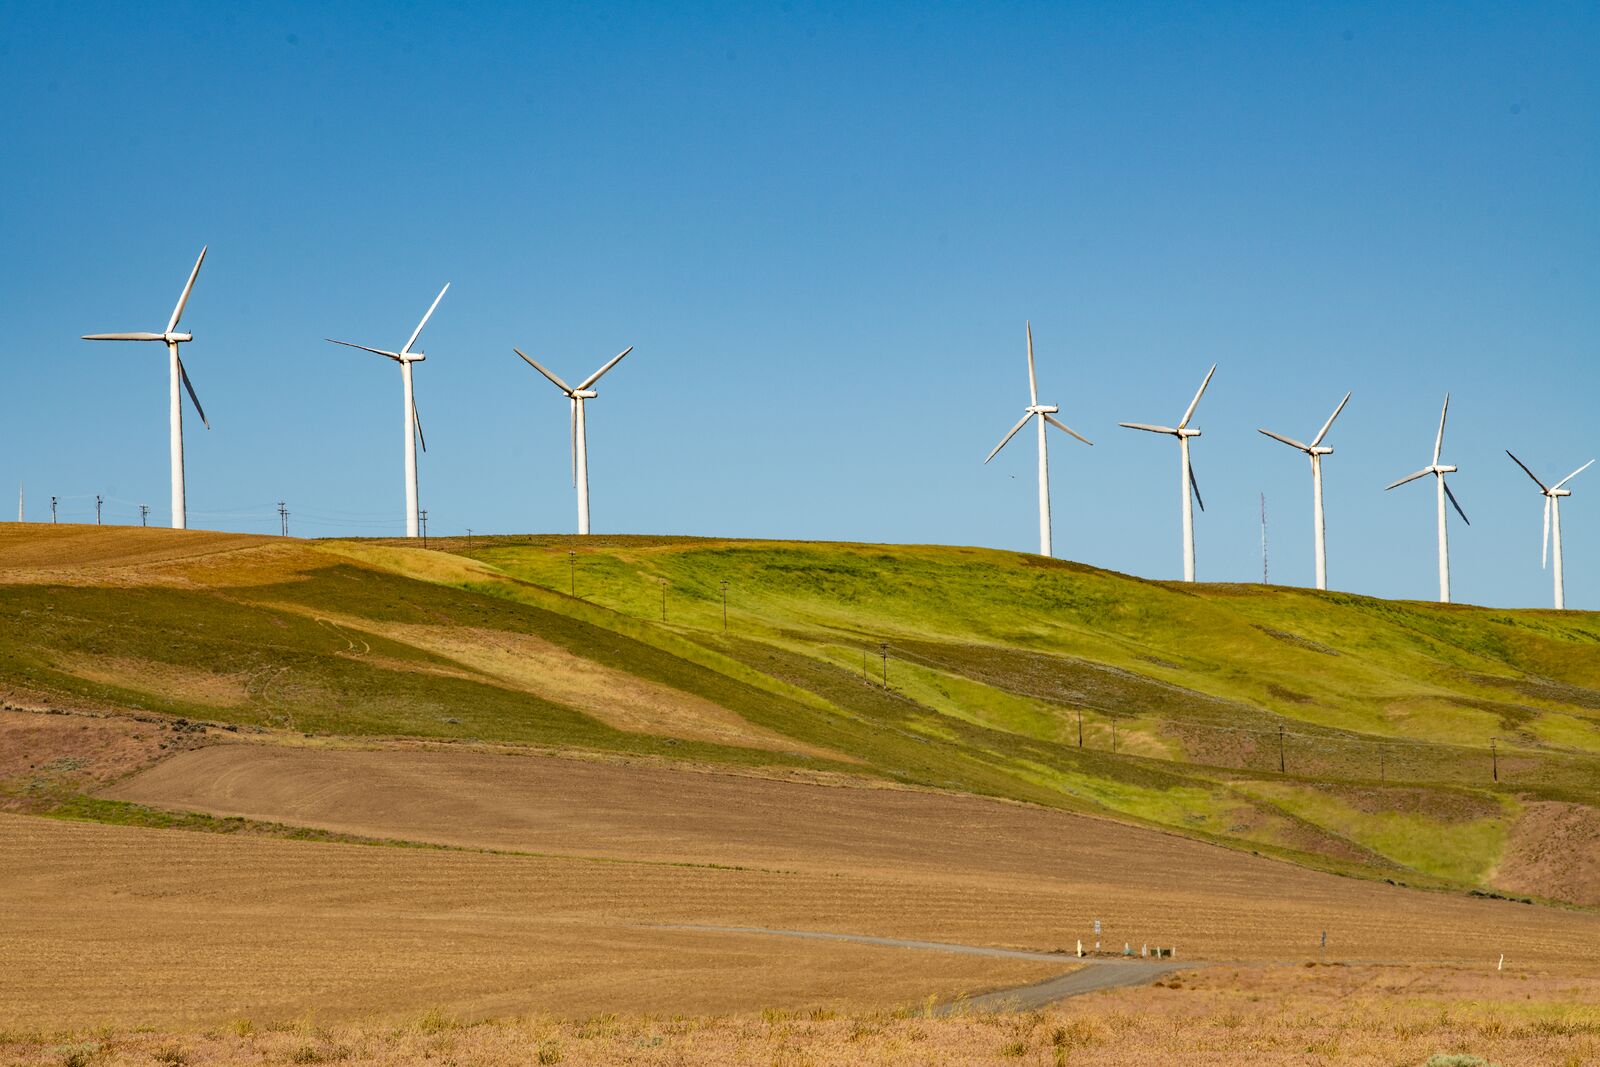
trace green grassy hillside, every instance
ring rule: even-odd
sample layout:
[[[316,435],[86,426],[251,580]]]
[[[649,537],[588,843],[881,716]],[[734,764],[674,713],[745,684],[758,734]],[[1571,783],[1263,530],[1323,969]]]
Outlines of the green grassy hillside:
[[[1306,862],[1417,883],[1495,886],[1529,806],[1600,804],[1600,616],[1391,602],[1295,589],[1151,583],[1070,563],[977,549],[646,538],[481,538],[434,542],[428,551],[398,542],[302,542],[235,538],[223,547],[164,531],[57,532],[33,526],[0,537],[0,686],[17,700],[152,711],[300,734],[483,740],[858,774],[1115,815]]]

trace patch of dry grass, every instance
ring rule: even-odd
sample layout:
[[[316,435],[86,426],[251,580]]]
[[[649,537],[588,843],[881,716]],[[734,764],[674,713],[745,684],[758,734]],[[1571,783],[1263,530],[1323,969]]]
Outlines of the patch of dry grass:
[[[1427,968],[1340,967],[1280,968],[1179,973],[1157,986],[1092,995],[1040,1012],[931,1014],[922,1009],[864,1013],[767,1011],[737,1016],[602,1015],[583,1018],[525,1017],[478,1022],[435,1008],[406,1021],[320,1026],[310,1021],[262,1026],[242,1017],[222,1027],[193,1032],[117,1030],[59,1034],[0,1034],[0,1058],[27,1067],[83,1062],[108,1065],[336,1063],[385,1065],[421,1063],[622,1065],[755,1063],[823,1067],[931,1064],[1053,1065],[1087,1063],[1115,1067],[1164,1063],[1248,1065],[1327,1063],[1366,1065],[1460,1063],[1581,1065],[1600,1055],[1600,981]]]

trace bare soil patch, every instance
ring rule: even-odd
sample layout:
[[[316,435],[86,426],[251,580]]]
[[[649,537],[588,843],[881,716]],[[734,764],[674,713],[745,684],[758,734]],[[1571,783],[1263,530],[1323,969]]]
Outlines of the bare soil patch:
[[[1496,887],[1510,892],[1542,895],[1600,908],[1600,812],[1591,807],[1561,802],[1529,802],[1513,827],[1505,851],[1490,881]]]
[[[143,722],[124,716],[43,713],[18,710],[0,710],[0,811],[34,811],[48,807],[63,793],[91,791],[157,761],[164,755],[203,743],[201,732],[166,721]]]

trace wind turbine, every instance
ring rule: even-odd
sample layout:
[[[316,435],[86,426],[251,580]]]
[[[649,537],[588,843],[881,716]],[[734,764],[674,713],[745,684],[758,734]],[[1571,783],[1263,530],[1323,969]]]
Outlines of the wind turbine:
[[[1053,556],[1050,512],[1046,424],[1052,425],[1087,445],[1092,443],[1053,416],[1060,410],[1057,405],[1039,405],[1030,320],[1027,324],[1027,344],[1030,403],[1025,409],[1025,413],[984,460],[985,465],[1017,434],[1030,419],[1037,418],[1040,545],[1040,555]]]
[[[1543,543],[1541,566],[1545,566],[1551,554],[1553,532],[1553,555],[1554,607],[1558,610],[1565,609],[1564,594],[1563,559],[1559,508],[1559,498],[1570,496],[1571,491],[1563,487],[1573,478],[1594,463],[1592,459],[1553,486],[1546,487],[1521,460],[1507,450],[1507,454],[1538,486],[1545,498]]]
[[[1321,460],[1323,456],[1333,454],[1334,448],[1321,445],[1332,425],[1352,395],[1348,391],[1311,443],[1307,444],[1263,428],[1257,431],[1267,436],[1302,451],[1310,457],[1313,487],[1313,496],[1316,588],[1323,591],[1327,588],[1326,552]]]
[[[1188,424],[1216,369],[1214,362],[1190,404],[1176,427],[1170,427],[1128,422],[1119,423],[1123,427],[1176,436],[1180,446],[1180,489],[1183,531],[1184,581],[1195,582],[1195,554],[1193,505],[1198,504],[1203,512],[1204,506],[1192,468],[1190,456],[1190,438],[1201,436],[1201,430],[1189,428]]]
[[[1446,482],[1445,476],[1458,470],[1454,465],[1441,465],[1439,461],[1449,402],[1448,392],[1444,400],[1432,461],[1430,465],[1387,486],[1386,491],[1433,473],[1436,479],[1438,543],[1438,561],[1441,604],[1450,602],[1450,583],[1446,499],[1470,526],[1470,522]]]
[[[160,333],[137,332],[82,335],[87,340],[156,341],[165,343],[169,353],[169,378],[172,529],[186,529],[186,502],[180,381],[208,430],[209,424],[198,398],[181,362],[179,346],[194,339],[192,334],[175,332],[190,296],[207,251],[207,245],[200,253],[164,331]]]
[[[573,482],[577,492],[578,533],[586,536],[590,531],[588,471],[586,440],[585,401],[597,397],[598,393],[592,387],[605,374],[633,350],[631,344],[574,388],[516,347],[514,352],[569,397],[571,407],[570,418],[572,446]]]
[[[426,446],[414,398],[412,364],[426,359],[424,352],[412,351],[412,347],[450,286],[447,282],[400,351],[395,352],[328,338],[330,342],[377,354],[395,361],[400,365],[403,388],[403,419],[407,538],[419,537],[419,504],[417,458],[416,448],[419,441],[424,452]]]

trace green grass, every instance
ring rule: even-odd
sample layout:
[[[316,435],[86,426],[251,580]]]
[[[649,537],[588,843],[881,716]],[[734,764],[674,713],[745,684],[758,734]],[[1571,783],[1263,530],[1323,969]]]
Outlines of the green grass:
[[[1400,867],[1449,884],[1479,885],[1498,857],[1521,795],[1600,802],[1600,619],[1586,613],[1506,612],[1252,586],[1192,586],[1144,581],[1061,561],[977,549],[641,538],[480,538],[436,542],[429,552],[402,543],[336,542],[307,548],[297,577],[255,585],[0,586],[0,686],[90,703],[317,734],[473,739],[722,763],[817,768],[1114,815],[1222,842],[1339,868],[1368,855],[1374,874]],[[530,634],[586,660],[716,704],[749,722],[840,759],[628,731],[393,636],[414,625]],[[1432,799],[1403,815],[1367,811],[1320,787],[1367,788],[1380,781]],[[1469,793],[1493,808],[1464,822],[1452,814]],[[1501,783],[1490,781],[1489,738],[1501,745]],[[880,644],[888,645],[889,688],[881,686]],[[728,581],[728,630],[723,632],[721,581]],[[661,580],[667,581],[667,622],[661,622]]]
[[[1388,810],[1364,810],[1320,788],[1273,783],[1257,783],[1241,792],[1273,804],[1294,815],[1356,843],[1412,871],[1459,884],[1479,884],[1498,859],[1505,843],[1508,821],[1518,813],[1515,801],[1490,797],[1481,800],[1477,817],[1439,818],[1420,811]]]

